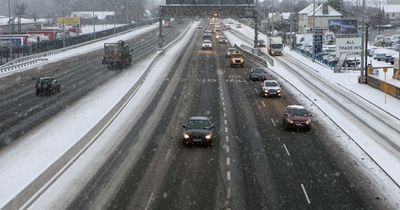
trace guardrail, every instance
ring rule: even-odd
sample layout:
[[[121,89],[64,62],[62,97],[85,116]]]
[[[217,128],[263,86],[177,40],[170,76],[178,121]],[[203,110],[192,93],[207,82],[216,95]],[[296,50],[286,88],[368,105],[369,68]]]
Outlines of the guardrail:
[[[2,208],[7,209],[18,209],[24,206],[29,206],[62,175],[63,171],[67,170],[97,139],[108,127],[127,105],[134,96],[151,71],[155,64],[158,62],[168,49],[172,47],[185,36],[191,27],[190,24],[187,29],[178,37],[163,49],[161,49],[146,68],[144,72],[138,80],[118,102],[102,119],[98,122],[73,146],[58,159],[46,170],[23,190],[13,199],[10,201]]]
[[[34,60],[30,60],[23,62],[11,65],[4,67],[0,67],[0,73],[6,73],[12,71],[17,70],[23,67],[29,66],[34,64],[38,64],[36,63],[46,61],[49,59],[45,58],[43,58],[39,57]]]
[[[248,57],[249,57],[255,61],[265,66],[266,67],[268,67],[268,61],[264,58],[254,54],[253,53],[246,50],[243,48],[249,47],[245,45],[241,45],[240,47],[235,44],[234,47],[235,48],[241,53]],[[273,66],[273,63],[272,64]]]

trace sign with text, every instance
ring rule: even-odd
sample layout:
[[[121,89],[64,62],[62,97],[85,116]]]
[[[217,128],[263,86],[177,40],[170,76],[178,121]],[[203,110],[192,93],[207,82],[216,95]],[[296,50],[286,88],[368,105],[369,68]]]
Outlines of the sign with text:
[[[81,20],[80,21],[80,17],[68,17],[62,18],[63,17],[57,19],[58,24],[75,25],[80,24]]]
[[[341,54],[346,54],[349,56],[361,56],[361,52],[362,48],[361,43],[361,38],[336,38],[336,57],[339,58]]]
[[[336,35],[339,34],[357,34],[357,27],[358,27],[356,19],[329,19],[328,22],[329,31],[331,31],[335,33]]]

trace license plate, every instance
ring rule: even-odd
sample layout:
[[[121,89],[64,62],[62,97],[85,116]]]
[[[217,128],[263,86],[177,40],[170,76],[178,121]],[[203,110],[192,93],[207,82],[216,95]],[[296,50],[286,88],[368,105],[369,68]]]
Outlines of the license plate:
[[[193,139],[193,142],[201,142],[203,140],[199,139]]]

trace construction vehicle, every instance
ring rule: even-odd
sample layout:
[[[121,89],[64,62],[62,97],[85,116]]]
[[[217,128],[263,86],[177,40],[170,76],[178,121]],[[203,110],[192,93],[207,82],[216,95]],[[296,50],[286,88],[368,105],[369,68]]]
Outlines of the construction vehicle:
[[[128,45],[122,40],[121,40],[116,43],[105,43],[104,46],[104,54],[102,62],[102,64],[107,64],[109,69],[114,68],[116,68],[120,69],[125,68],[130,65],[131,65],[132,61],[132,51]]]
[[[230,61],[231,67],[234,67],[239,66],[244,67],[244,58],[243,54],[239,53],[240,52],[236,52],[231,54],[230,55]]]

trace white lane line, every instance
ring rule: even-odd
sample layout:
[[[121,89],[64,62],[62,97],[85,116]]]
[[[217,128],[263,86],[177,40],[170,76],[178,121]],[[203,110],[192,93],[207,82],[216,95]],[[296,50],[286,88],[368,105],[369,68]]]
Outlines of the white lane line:
[[[266,106],[266,105],[262,99],[262,103],[265,108]]]
[[[223,102],[222,100],[222,105],[225,106],[224,100]]]
[[[228,144],[226,147],[226,152],[229,153],[230,149]]]
[[[226,142],[229,142],[229,138],[230,137],[226,136]]]
[[[311,202],[309,198],[307,193],[303,184],[301,184],[302,189],[304,193],[308,204],[311,204]]]
[[[224,101],[224,97],[222,96],[221,100]]]
[[[228,129],[229,128],[225,127],[225,132],[228,133]]]
[[[166,162],[168,160],[171,149],[172,148],[170,148],[167,153],[165,159]]]
[[[224,120],[224,124],[227,125],[227,120]]]
[[[283,144],[283,146],[288,156],[290,156],[290,154],[285,144]]]
[[[258,94],[258,92],[257,88],[254,88],[256,93]]]
[[[231,189],[229,186],[227,189],[227,199],[231,199]]]
[[[231,179],[230,171],[227,171],[227,181],[230,181]]]
[[[223,112],[225,113],[223,114],[225,119],[227,116],[225,112]]]
[[[226,109],[224,105],[223,107],[223,111],[226,112]]]
[[[273,118],[271,118],[272,124],[273,122],[274,127],[277,127],[275,122]]]
[[[147,210],[149,208],[150,204],[153,199],[154,195],[154,192],[152,192],[150,197],[145,208],[145,210]]]
[[[226,159],[226,163],[229,167],[230,163],[230,158],[228,156]]]

